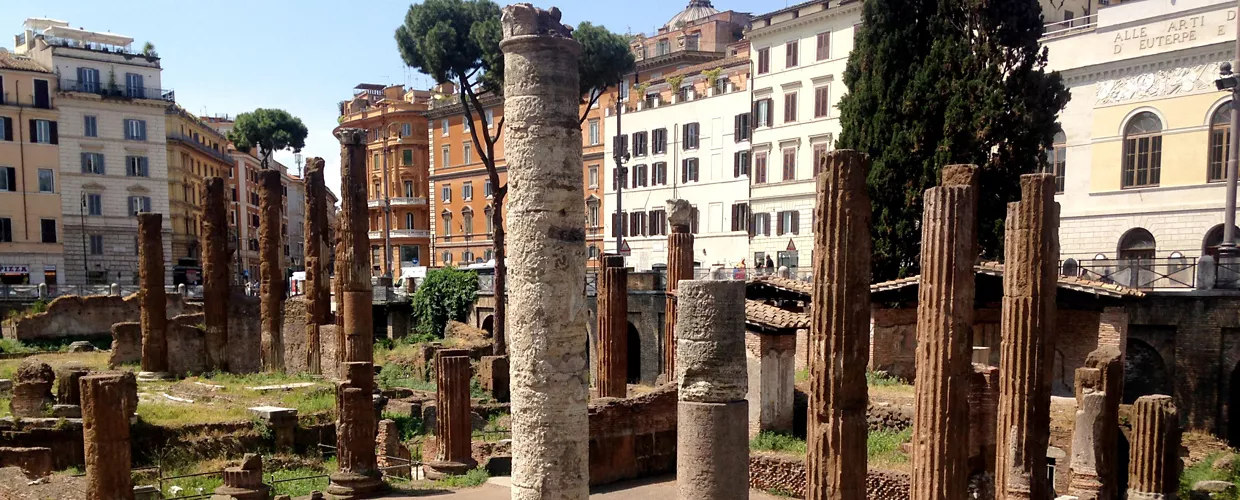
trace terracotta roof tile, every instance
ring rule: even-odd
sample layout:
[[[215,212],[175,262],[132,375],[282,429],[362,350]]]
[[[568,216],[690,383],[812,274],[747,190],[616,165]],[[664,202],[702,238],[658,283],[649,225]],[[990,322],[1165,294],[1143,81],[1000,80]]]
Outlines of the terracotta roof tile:
[[[746,322],[779,329],[802,329],[810,327],[810,318],[805,314],[789,311],[754,300],[746,300]]]
[[[0,69],[5,69],[46,73],[52,73],[50,70],[34,60],[24,56],[20,56],[7,52],[0,52]]]
[[[773,275],[756,276],[751,282],[765,284],[778,289],[806,295],[812,295],[812,282],[784,278]]]

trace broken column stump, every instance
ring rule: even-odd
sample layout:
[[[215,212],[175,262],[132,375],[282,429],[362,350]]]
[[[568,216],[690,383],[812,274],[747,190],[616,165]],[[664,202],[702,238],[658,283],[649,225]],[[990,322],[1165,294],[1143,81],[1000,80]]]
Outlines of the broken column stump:
[[[503,8],[501,49],[504,56],[504,92],[507,124],[504,128],[505,151],[508,163],[508,326],[512,401],[512,500],[585,500],[588,495],[588,399],[587,312],[583,295],[586,260],[584,218],[581,133],[579,118],[578,59],[582,48],[571,36],[571,28],[561,23],[559,9],[542,10],[524,3]]]
[[[1048,482],[1046,453],[1049,437],[1050,385],[1051,381],[1058,257],[1057,231],[1058,225],[1054,179],[1052,174],[1031,174],[1020,177],[1022,201],[1008,204],[1006,228],[1004,294],[1002,300],[999,423],[997,429],[996,462],[996,496],[998,500],[1044,499],[1051,494]]]
[[[1083,500],[1097,500],[1117,498],[1119,494],[1118,482],[1119,478],[1117,449],[1119,432],[1118,411],[1122,398],[1122,356],[1118,348],[1111,346],[1103,346],[1087,355],[1086,366],[1075,370],[1077,410],[1072,440],[1069,493]]]
[[[162,238],[162,214],[156,213],[138,213],[140,291],[139,292],[141,314],[140,319],[142,335],[142,357],[141,362],[142,376],[154,378],[167,378],[169,373],[166,333],[168,325],[165,283],[165,267]]]
[[[283,195],[280,172],[276,170],[265,170],[258,173],[260,204],[259,250],[260,272],[260,321],[264,370],[279,372],[284,371],[284,351],[282,327],[283,297],[285,279],[282,268],[281,241],[281,216]]]
[[[329,476],[330,483],[326,491],[332,498],[345,499],[368,498],[387,488],[378,470],[375,449],[375,440],[376,423],[372,398],[374,371],[373,364],[369,362],[345,362],[343,370],[344,379],[337,383],[337,418],[336,422],[338,471]]]
[[[677,498],[681,500],[706,500],[747,499],[749,491],[748,416],[748,378],[745,360],[745,283],[740,281],[714,281],[682,280],[678,287],[677,329],[674,334],[678,358],[676,376],[678,387],[677,428]]]
[[[41,418],[47,416],[55,402],[52,394],[52,390],[55,379],[55,373],[49,365],[34,358],[26,358],[21,362],[14,377],[10,410],[12,416],[19,417]]]
[[[478,377],[480,381],[480,386],[497,402],[506,403],[510,401],[510,366],[508,356],[482,356],[478,365]]]
[[[223,485],[215,489],[211,500],[269,500],[271,491],[271,487],[263,483],[263,473],[261,456],[254,454],[245,454],[240,465],[225,468],[223,472]]]
[[[219,177],[210,177],[206,179],[203,215],[204,236],[202,240],[203,272],[204,276],[203,293],[203,309],[205,320],[206,363],[209,370],[228,371],[227,347],[228,343],[228,301],[230,294],[229,288],[228,213],[224,179]]]
[[[52,409],[52,417],[81,418],[80,378],[89,374],[85,368],[68,367],[60,370],[56,378],[57,402]]]
[[[668,238],[668,264],[665,287],[667,292],[665,308],[665,332],[676,332],[677,315],[677,298],[678,282],[682,280],[692,280],[694,276],[693,256],[694,248],[694,236],[691,231],[692,209],[688,201],[679,199],[667,201],[667,220],[671,229]],[[664,354],[664,368],[666,377],[669,381],[676,375],[676,343],[673,335],[666,335]]]
[[[306,370],[312,374],[322,374],[322,352],[320,326],[328,324],[330,315],[330,278],[327,273],[327,238],[328,232],[327,203],[324,170],[325,161],[321,158],[316,157],[308,160],[305,177],[306,189],[304,238],[305,236],[305,254],[307,309],[306,334]]]
[[[385,419],[378,422],[378,435],[376,439],[378,465],[385,475],[410,479],[412,471],[412,456],[409,450],[401,443],[399,431],[395,421],[390,419]]]
[[[270,406],[248,408],[250,412],[263,422],[270,432],[274,441],[274,449],[279,450],[292,450],[295,446],[295,437],[298,420],[298,410],[293,408],[286,408]]]
[[[471,416],[470,385],[471,372],[468,351],[457,349],[444,349],[436,352],[435,357],[437,389],[436,394],[436,436],[439,446],[437,460],[425,463],[424,470],[428,479],[440,479],[446,476],[463,474],[477,465],[471,455],[472,420]]]
[[[82,404],[85,462],[87,485],[86,499],[91,500],[132,500],[134,496],[131,474],[130,426],[127,404],[117,404],[128,400],[129,385],[132,380],[117,374],[86,375],[80,379]]]
[[[828,154],[822,172],[818,177],[814,228],[812,322],[810,333],[810,383],[806,469],[807,473],[806,500],[866,500],[867,414],[868,396],[865,375],[869,355],[871,250],[870,203],[865,182],[869,172],[869,160],[863,153],[849,150],[838,150]]]
[[[609,255],[602,257],[598,298],[598,324],[597,343],[598,349],[597,372],[595,383],[598,397],[623,398],[627,397],[627,308],[627,269],[624,265],[624,257]]]
[[[1172,397],[1164,394],[1139,397],[1132,407],[1132,428],[1130,446],[1129,474],[1127,496],[1128,500],[1168,500],[1176,498],[1182,464],[1179,457],[1181,434],[1179,419]]]

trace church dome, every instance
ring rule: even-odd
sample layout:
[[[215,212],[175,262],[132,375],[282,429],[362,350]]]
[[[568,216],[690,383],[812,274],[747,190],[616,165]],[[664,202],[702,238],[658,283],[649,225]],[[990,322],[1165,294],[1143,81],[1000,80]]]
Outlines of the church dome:
[[[673,17],[664,27],[670,30],[674,30],[678,29],[677,25],[682,24],[687,25],[699,19],[705,18],[719,13],[719,11],[713,7],[710,0],[690,0],[688,7]]]

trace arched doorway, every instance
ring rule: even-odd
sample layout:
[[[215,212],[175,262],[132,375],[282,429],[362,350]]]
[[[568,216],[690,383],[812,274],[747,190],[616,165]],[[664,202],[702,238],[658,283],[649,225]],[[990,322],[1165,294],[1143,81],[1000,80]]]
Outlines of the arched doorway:
[[[1152,271],[1153,262],[1156,252],[1156,244],[1154,236],[1148,230],[1141,228],[1132,228],[1121,237],[1117,250],[1119,262],[1119,269],[1113,276],[1114,281],[1120,284],[1135,288],[1149,288],[1155,279],[1155,275]]]
[[[632,384],[637,384],[641,382],[641,337],[636,327],[630,321],[627,325],[627,353],[626,382]]]
[[[1134,339],[1129,339],[1128,349],[1124,361],[1124,369],[1123,404],[1132,404],[1141,396],[1158,394],[1173,395],[1172,390],[1165,363],[1158,351],[1148,344],[1140,340]]]
[[[493,315],[489,315],[484,318],[481,327],[487,334],[488,338],[493,336],[494,326],[494,320]]]

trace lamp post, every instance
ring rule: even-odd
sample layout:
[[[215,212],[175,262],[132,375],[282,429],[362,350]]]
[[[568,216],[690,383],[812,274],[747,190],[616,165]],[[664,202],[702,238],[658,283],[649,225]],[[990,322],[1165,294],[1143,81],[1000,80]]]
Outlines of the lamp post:
[[[1240,154],[1240,79],[1232,70],[1232,63],[1224,62],[1220,67],[1220,78],[1215,81],[1218,90],[1230,90],[1232,94],[1232,107],[1226,178],[1227,180],[1223,239],[1219,247],[1219,258],[1237,256],[1234,231],[1235,221],[1238,168],[1238,154]],[[1240,16],[1237,16],[1237,28],[1236,59],[1240,62]]]
[[[620,254],[625,234],[623,230],[624,224],[622,209],[622,201],[623,187],[628,176],[623,164],[628,161],[629,155],[626,146],[622,141],[622,128],[621,124],[622,116],[623,101],[620,97],[623,90],[624,81],[622,78],[618,83],[615,107],[617,125],[613,153],[616,166],[613,181],[616,187],[616,210],[615,215],[616,235],[616,254]]]

